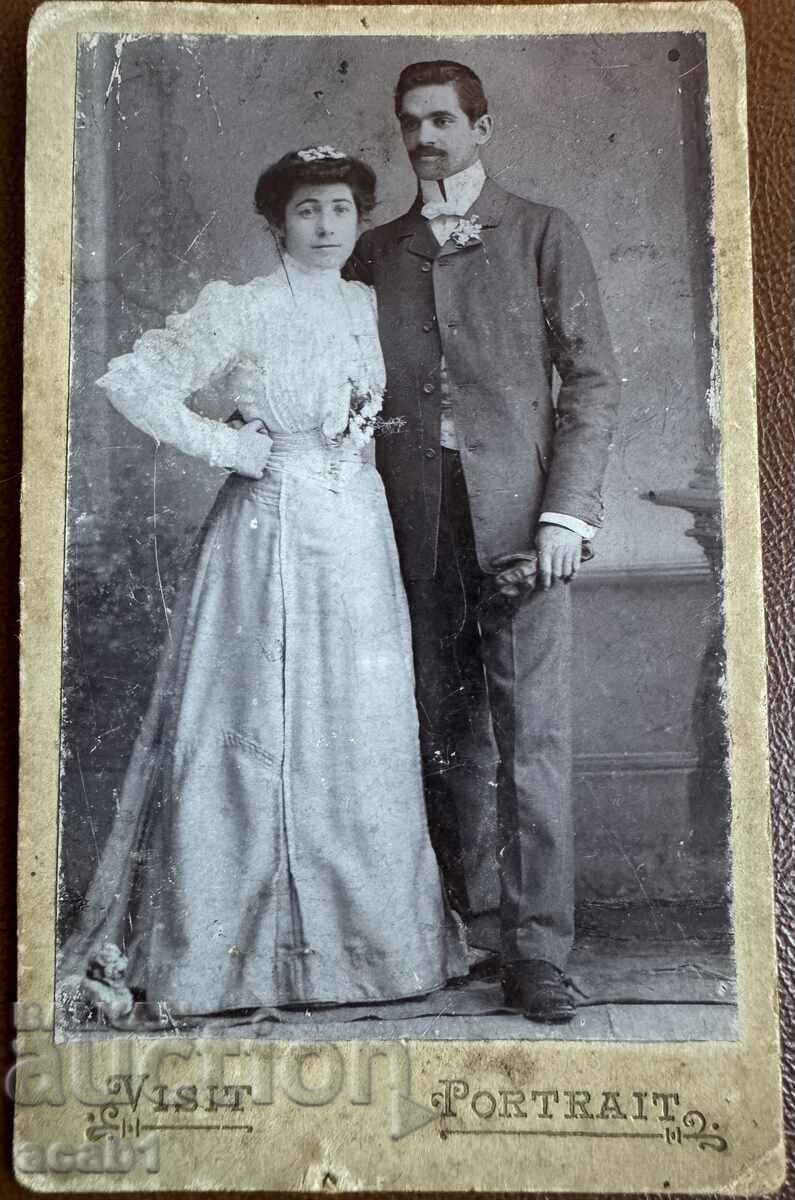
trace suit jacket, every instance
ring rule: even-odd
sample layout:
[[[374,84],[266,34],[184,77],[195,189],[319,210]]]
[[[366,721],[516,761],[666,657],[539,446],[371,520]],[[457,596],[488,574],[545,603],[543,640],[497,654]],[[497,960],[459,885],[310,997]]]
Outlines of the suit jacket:
[[[563,212],[515,196],[488,179],[468,216],[481,224],[480,240],[461,247],[450,241],[440,248],[421,210],[421,196],[404,216],[362,235],[353,258],[356,276],[376,288],[380,337],[388,374],[384,417],[403,417],[403,429],[378,438],[376,456],[389,502],[404,575],[414,580],[434,575],[440,500],[440,360],[444,353],[457,435],[469,496],[479,564],[487,572],[495,555],[530,549],[541,511],[567,513],[598,527],[603,519],[601,489],[620,386],[592,263],[576,227]],[[562,380],[557,400],[553,405],[553,365]]]

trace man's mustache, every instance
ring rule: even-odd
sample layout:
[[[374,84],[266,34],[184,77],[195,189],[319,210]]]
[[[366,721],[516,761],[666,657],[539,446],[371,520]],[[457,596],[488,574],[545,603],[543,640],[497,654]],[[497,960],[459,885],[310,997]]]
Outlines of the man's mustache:
[[[412,161],[419,158],[447,158],[446,152],[432,147],[428,147],[418,146],[416,149],[410,152],[410,157]]]

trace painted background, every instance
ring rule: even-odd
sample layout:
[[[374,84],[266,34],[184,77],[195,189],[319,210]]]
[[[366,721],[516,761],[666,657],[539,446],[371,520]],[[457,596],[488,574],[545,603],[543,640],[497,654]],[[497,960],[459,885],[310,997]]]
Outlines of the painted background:
[[[699,796],[693,703],[702,695],[704,655],[714,674],[721,599],[684,511],[656,508],[642,497],[652,489],[686,488],[709,447],[706,399],[711,363],[706,61],[700,36],[645,35],[520,38],[92,38],[80,50],[76,154],[62,829],[66,922],[112,820],[113,800],[146,696],[181,560],[221,481],[217,471],[150,441],[113,412],[93,382],[140,332],[191,304],[203,283],[218,277],[241,283],[274,267],[273,241],[252,206],[259,171],[291,148],[330,142],[369,161],[380,179],[376,225],[409,207],[415,188],[392,109],[392,88],[402,66],[418,59],[448,57],[464,61],[482,76],[497,130],[484,156],[488,171],[508,190],[564,208],[580,226],[594,260],[625,386],[606,489],[606,527],[596,543],[597,559],[576,585],[578,854],[580,899],[593,902],[724,901],[727,887],[725,788]],[[478,782],[471,815],[486,844],[491,834],[482,796],[494,796]],[[201,411],[225,418],[230,406],[222,393],[196,398]],[[494,875],[482,874],[483,902],[493,898]]]

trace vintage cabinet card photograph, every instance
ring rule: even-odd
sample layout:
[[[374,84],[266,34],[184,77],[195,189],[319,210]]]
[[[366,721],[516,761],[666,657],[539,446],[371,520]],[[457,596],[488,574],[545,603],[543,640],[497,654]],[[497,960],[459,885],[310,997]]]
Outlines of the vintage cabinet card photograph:
[[[730,3],[468,8],[54,2],[38,9],[29,33],[19,980],[15,1079],[15,1174],[34,1191],[313,1190],[772,1192],[783,1180],[772,920],[743,31]]]

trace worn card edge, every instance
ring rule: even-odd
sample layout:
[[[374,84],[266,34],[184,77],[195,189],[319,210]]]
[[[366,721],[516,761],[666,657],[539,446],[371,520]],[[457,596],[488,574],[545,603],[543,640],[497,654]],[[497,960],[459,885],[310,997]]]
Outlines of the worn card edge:
[[[760,1101],[774,1134],[731,1179],[710,1182],[709,1189],[733,1194],[774,1190],[783,1181],[784,1159],[781,1126],[773,937],[762,597],[747,160],[744,43],[741,17],[732,4],[716,3],[481,8],[244,6],[176,4],[45,4],[34,15],[29,38],[29,139],[26,175],[26,256],[21,713],[19,900],[19,999],[37,999],[52,992],[53,928],[42,928],[41,914],[54,912],[58,766],[58,711],[70,293],[71,165],[73,122],[74,39],[77,32],[136,32],[269,34],[401,34],[442,34],[492,33],[498,17],[501,33],[705,31],[708,42],[715,192],[716,266],[721,328],[722,426],[721,470],[724,500],[728,686],[733,808],[733,848],[740,1028],[739,1042],[709,1045],[716,1074],[720,1063],[755,1068],[760,1095],[750,1086],[743,1099]],[[488,1059],[507,1054],[541,1061],[567,1056],[629,1062],[641,1052],[672,1063],[707,1053],[703,1045],[659,1044],[642,1046],[559,1043],[412,1043],[416,1055],[478,1048]],[[622,1180],[606,1179],[603,1189],[621,1190]],[[206,1180],[204,1186],[229,1187],[229,1181]],[[562,1178],[557,1190],[571,1189],[571,1178]],[[423,1187],[416,1180],[388,1186]],[[640,1190],[633,1180],[625,1190]]]

